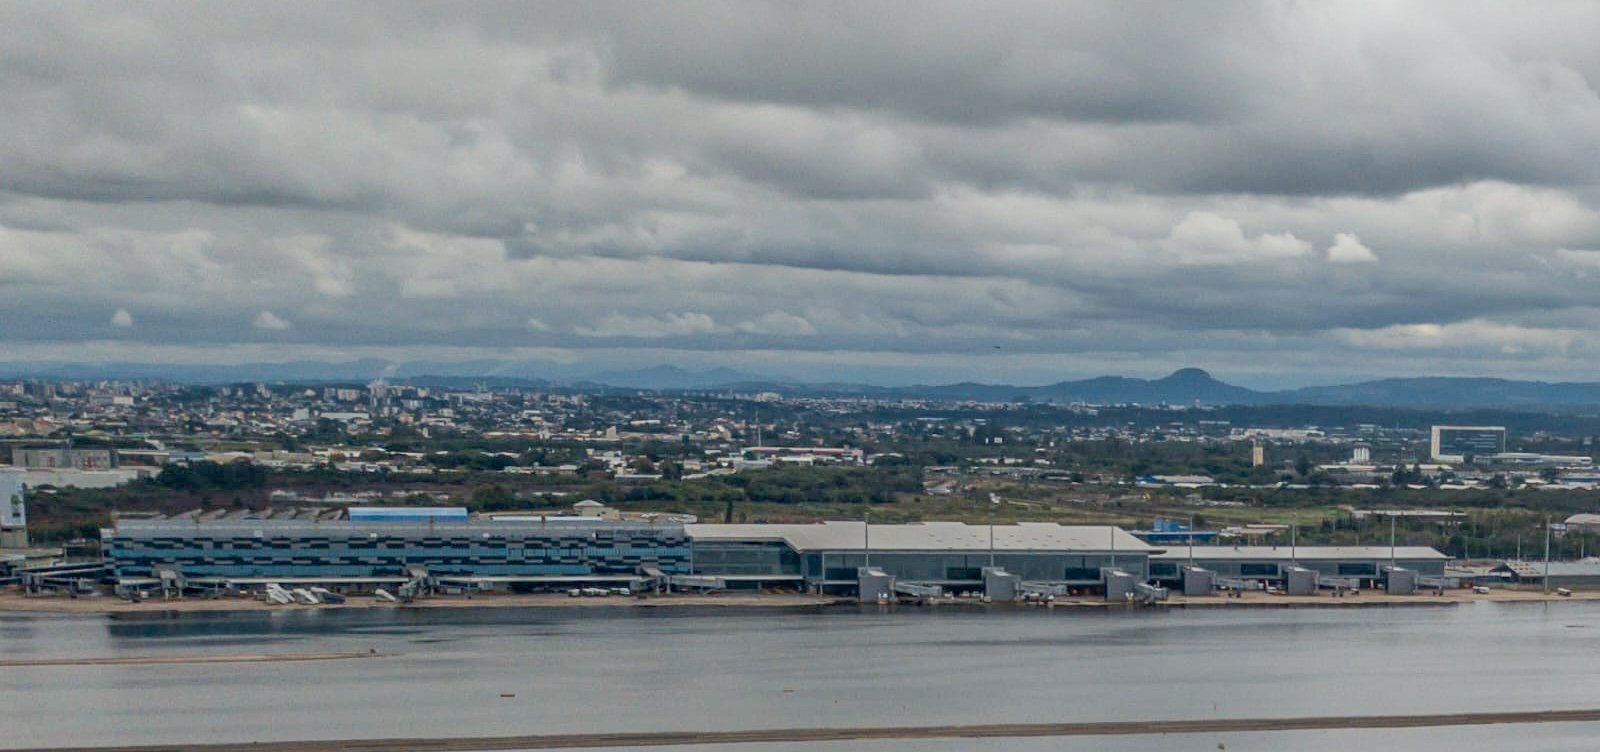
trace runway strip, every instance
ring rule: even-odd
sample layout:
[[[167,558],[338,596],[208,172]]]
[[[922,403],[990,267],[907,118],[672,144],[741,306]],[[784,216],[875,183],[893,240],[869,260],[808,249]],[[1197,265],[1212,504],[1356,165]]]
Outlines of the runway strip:
[[[388,752],[396,749],[417,752],[470,752],[496,750],[532,750],[610,747],[647,747],[714,744],[1023,737],[1141,735],[1345,729],[1388,729],[1456,726],[1600,721],[1600,709],[1420,715],[1358,716],[1063,723],[1044,723],[753,730],[694,732],[646,732],[477,737],[419,738],[162,745],[18,750],[14,752]]]
[[[0,668],[79,666],[104,666],[251,663],[325,661],[377,657],[377,653],[300,653],[294,654],[193,655],[165,656],[137,656],[81,658],[13,659],[0,659]]]

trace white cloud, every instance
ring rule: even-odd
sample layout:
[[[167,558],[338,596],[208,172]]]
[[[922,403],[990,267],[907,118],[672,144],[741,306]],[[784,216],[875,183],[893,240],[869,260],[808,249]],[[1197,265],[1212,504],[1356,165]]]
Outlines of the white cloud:
[[[1328,248],[1327,257],[1329,262],[1340,264],[1375,263],[1379,260],[1377,255],[1360,241],[1359,237],[1351,233],[1338,233],[1335,238],[1335,242]]]
[[[1593,274],[1600,273],[1600,250],[1590,250],[1561,248],[1554,251],[1545,263],[1565,274],[1569,274],[1578,279],[1585,279]]]
[[[746,333],[782,336],[811,336],[816,334],[817,330],[806,318],[788,313],[782,310],[774,310],[754,319],[739,323],[735,328]]]
[[[257,314],[252,323],[253,327],[260,330],[277,331],[287,330],[291,327],[291,323],[281,318],[270,311],[262,310]]]
[[[1473,352],[1490,352],[1505,355],[1517,355],[1532,352],[1549,352],[1562,353],[1588,340],[1583,330],[1560,327],[1538,327],[1510,324],[1483,319],[1473,319],[1445,324],[1431,323],[1401,324],[1369,329],[1342,328],[1334,331],[1335,335],[1349,345],[1378,350],[1427,350],[1452,349]]]
[[[134,326],[134,319],[131,313],[125,308],[118,308],[110,318],[110,323],[113,327],[122,328],[130,328]]]
[[[669,313],[658,316],[632,316],[612,314],[602,318],[592,325],[576,327],[576,332],[584,336],[600,338],[659,338],[689,336],[717,332],[718,328],[713,318],[705,313],[686,312],[682,313]]]
[[[350,260],[340,257],[332,248],[332,239],[325,235],[297,235],[270,240],[272,247],[311,276],[313,287],[319,294],[331,297],[345,297],[354,293],[353,267]]]
[[[1238,221],[1211,212],[1198,211],[1188,213],[1172,230],[1161,246],[1182,265],[1221,265],[1290,259],[1308,254],[1312,249],[1311,244],[1287,233],[1262,234],[1253,238],[1247,237]]]
[[[543,321],[535,317],[531,317],[526,322],[527,328],[534,331],[541,332],[547,332],[551,331],[551,327]]]

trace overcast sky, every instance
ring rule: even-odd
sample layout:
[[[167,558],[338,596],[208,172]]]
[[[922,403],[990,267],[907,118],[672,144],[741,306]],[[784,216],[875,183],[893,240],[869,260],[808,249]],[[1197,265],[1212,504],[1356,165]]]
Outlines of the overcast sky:
[[[1253,386],[1335,381],[1351,376],[1433,374],[1600,380],[1600,4],[1582,3],[762,3],[624,4],[0,3],[0,359],[217,363],[367,357],[403,359],[512,358],[619,365],[731,366],[779,376],[1037,382],[1104,373],[1155,375],[1189,364]]]

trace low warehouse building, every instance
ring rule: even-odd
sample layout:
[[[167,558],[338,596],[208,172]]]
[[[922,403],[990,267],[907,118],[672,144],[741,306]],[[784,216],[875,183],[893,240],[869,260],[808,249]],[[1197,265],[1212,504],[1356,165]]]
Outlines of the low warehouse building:
[[[1588,588],[1600,587],[1600,559],[1588,558],[1577,561],[1553,561],[1548,563],[1549,587]],[[1543,587],[1545,580],[1546,563],[1542,561],[1506,561],[1490,570],[1492,574],[1503,576],[1509,583],[1521,586]]]

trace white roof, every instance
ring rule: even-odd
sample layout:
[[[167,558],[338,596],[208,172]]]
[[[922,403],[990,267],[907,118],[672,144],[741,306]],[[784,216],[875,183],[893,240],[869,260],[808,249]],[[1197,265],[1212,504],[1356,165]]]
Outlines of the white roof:
[[[1251,560],[1353,560],[1368,561],[1387,560],[1391,558],[1391,549],[1387,546],[1221,546],[1209,545],[1193,547],[1193,558],[1197,560],[1228,560],[1232,559]],[[1410,560],[1427,559],[1446,559],[1450,557],[1430,547],[1412,546],[1399,546],[1393,549],[1394,558]],[[1166,560],[1187,560],[1190,556],[1190,548],[1179,545],[1169,548],[1155,558]]]
[[[758,541],[782,541],[798,551],[861,550],[867,545],[865,524],[858,521],[829,521],[821,523],[796,524],[689,524],[684,527],[694,540]],[[1054,523],[1020,523],[993,526],[993,546],[998,551],[1120,551],[1152,553],[1158,550],[1119,528],[1108,526],[1064,526]],[[870,525],[870,546],[872,550],[937,551],[987,551],[990,546],[990,527],[956,522],[924,522],[901,525]]]

